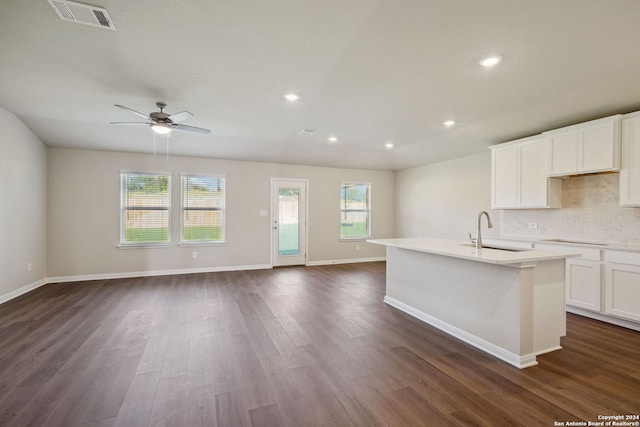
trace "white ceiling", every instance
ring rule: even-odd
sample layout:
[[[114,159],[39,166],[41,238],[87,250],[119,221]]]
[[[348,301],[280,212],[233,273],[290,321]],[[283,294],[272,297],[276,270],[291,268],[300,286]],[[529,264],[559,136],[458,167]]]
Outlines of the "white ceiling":
[[[169,114],[187,109],[195,115],[183,124],[213,129],[211,136],[173,131],[170,151],[174,154],[259,161],[376,169],[401,169],[483,151],[489,145],[610,114],[640,110],[640,0],[397,0],[181,0],[91,0],[90,4],[106,8],[117,28],[113,31],[61,21],[46,0],[2,0],[0,11],[0,106],[18,115],[48,146],[141,152],[153,151],[153,133],[146,127],[108,125],[112,121],[135,121],[139,118],[113,106],[118,103],[146,113],[156,110],[155,101],[165,101]],[[500,54],[504,61],[492,70],[480,67],[477,61],[490,54]],[[284,92],[297,91],[302,98],[295,105],[283,99]],[[298,136],[303,127],[318,130],[314,136]],[[459,123],[447,130],[441,123],[451,117]],[[333,145],[326,140],[334,133],[340,140]],[[396,144],[391,151],[383,147],[390,140]]]

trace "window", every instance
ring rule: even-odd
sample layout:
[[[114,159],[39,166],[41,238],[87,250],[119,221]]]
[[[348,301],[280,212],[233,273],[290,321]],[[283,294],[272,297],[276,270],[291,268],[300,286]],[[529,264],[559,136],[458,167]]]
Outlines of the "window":
[[[182,175],[182,243],[212,243],[223,242],[225,235],[224,230],[225,178],[220,176],[200,176]]]
[[[132,173],[121,173],[121,234],[120,243],[124,245],[169,243],[170,239],[170,176],[162,174]]]
[[[343,239],[360,239],[370,237],[370,196],[371,188],[370,184],[360,184],[342,183],[341,188],[341,232],[340,237]]]

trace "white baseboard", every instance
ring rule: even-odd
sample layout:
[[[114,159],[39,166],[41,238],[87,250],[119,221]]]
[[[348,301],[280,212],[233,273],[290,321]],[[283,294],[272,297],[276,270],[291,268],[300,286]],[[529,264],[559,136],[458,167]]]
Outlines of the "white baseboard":
[[[368,258],[360,258],[348,259],[328,260],[310,261],[306,263],[306,266],[317,266],[326,265],[343,264],[358,263],[373,262],[386,261],[386,257],[372,257]]]
[[[100,280],[140,277],[145,277],[186,274],[215,272],[256,270],[273,268],[272,264],[259,264],[257,265],[248,265],[181,269],[144,271],[79,275],[49,277],[27,285],[3,295],[0,295],[0,304],[6,302],[49,283],[57,283]],[[307,263],[307,266],[339,264],[382,261],[387,258],[380,257],[378,258],[366,258],[339,260],[315,261]]]
[[[557,345],[559,346],[553,346],[553,347],[541,350],[534,353],[536,356],[559,350],[560,350],[564,347]]]
[[[536,365],[538,364],[535,354],[531,354],[520,356],[485,340],[447,323],[439,319],[425,313],[391,297],[385,295],[384,302],[414,317],[439,329],[473,346],[498,358],[516,367],[521,369]]]
[[[147,277],[171,275],[217,272],[254,270],[263,269],[273,269],[272,265],[268,264],[262,264],[260,265],[249,265],[235,266],[213,267],[197,268],[164,270],[142,271],[133,272],[111,273],[84,275],[65,276],[51,277],[47,279],[49,283],[76,282],[80,281],[101,280],[127,278],[140,277]]]
[[[604,314],[582,309],[578,307],[566,306],[566,310],[567,312],[579,315],[619,326],[638,331],[640,331],[640,323],[619,318]]]
[[[22,295],[38,288],[48,283],[48,279],[45,278],[24,286],[20,288],[3,295],[0,295],[0,304],[1,304],[18,297]]]
[[[274,267],[269,264],[263,264],[259,265],[252,265],[232,266],[184,269],[164,270],[129,272],[83,275],[65,276],[49,277],[27,285],[3,295],[0,295],[0,304],[4,303],[28,292],[50,283],[59,283],[98,280],[117,279],[123,278],[144,277],[185,274],[232,271],[240,271],[264,269],[271,269]]]

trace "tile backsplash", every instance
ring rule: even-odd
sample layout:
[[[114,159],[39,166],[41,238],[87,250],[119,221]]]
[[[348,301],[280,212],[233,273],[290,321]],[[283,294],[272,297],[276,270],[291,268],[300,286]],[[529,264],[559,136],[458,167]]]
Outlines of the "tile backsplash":
[[[523,237],[537,239],[561,239],[591,241],[595,242],[640,245],[640,208],[623,208],[619,206],[619,174],[603,174],[572,177],[563,180],[562,209],[501,210],[502,230],[502,237]],[[529,229],[528,224],[537,223],[537,229]]]

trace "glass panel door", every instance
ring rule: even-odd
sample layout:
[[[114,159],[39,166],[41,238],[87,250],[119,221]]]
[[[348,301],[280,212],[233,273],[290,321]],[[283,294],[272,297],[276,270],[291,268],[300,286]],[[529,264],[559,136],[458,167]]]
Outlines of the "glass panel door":
[[[278,230],[278,255],[297,255],[300,253],[299,236],[299,215],[300,189],[296,188],[284,188],[280,187],[278,198],[278,221],[279,225]]]
[[[273,179],[272,184],[272,262],[274,266],[297,265],[304,265],[306,261],[306,184],[305,180],[285,180]]]

